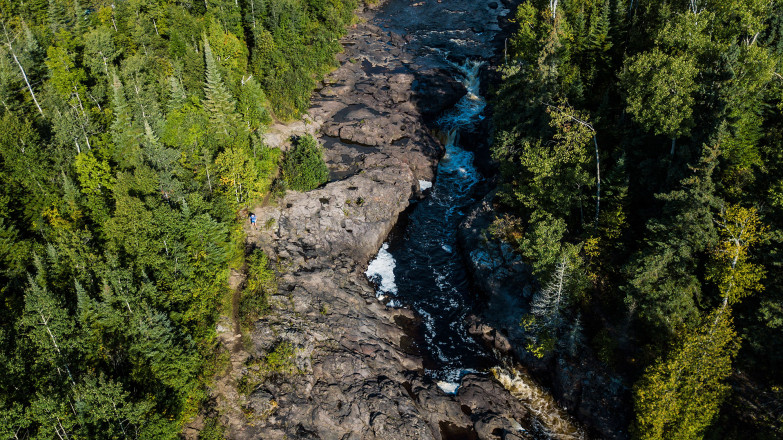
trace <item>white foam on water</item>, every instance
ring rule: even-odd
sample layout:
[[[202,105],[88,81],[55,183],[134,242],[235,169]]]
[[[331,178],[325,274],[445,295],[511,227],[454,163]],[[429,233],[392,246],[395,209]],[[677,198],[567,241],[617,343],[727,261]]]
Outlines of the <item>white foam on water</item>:
[[[441,291],[446,290],[446,289],[451,286],[448,284],[446,276],[442,274],[437,271],[434,271],[436,284]]]
[[[402,303],[398,300],[396,299],[392,299],[385,305],[388,307],[396,308],[400,308],[402,307]]]
[[[480,61],[467,60],[461,64],[449,62],[459,73],[461,77],[459,79],[465,87],[467,92],[458,102],[453,110],[441,117],[439,121],[442,126],[448,129],[452,128],[470,126],[478,120],[483,120],[482,113],[486,105],[486,101],[479,95],[480,81],[479,72],[481,67],[484,63]]]
[[[423,309],[419,308],[417,311],[419,315],[423,318],[422,321],[427,331],[425,334],[425,338],[431,338],[430,334],[431,335],[434,331],[434,320],[432,316],[427,312]]]
[[[474,156],[472,152],[464,150],[453,144],[447,146],[447,151],[449,151],[449,155],[447,159],[441,161],[439,165],[439,175],[455,183],[453,184],[458,188],[460,193],[465,194],[480,180],[480,176],[477,170],[473,165]],[[453,205],[452,210],[458,208]]]
[[[548,393],[525,374],[512,368],[498,366],[491,369],[493,376],[506,389],[526,406],[541,424],[549,437],[556,440],[583,440],[587,437],[582,431],[560,407]]]
[[[419,183],[420,191],[424,191],[431,188],[432,186],[433,185],[431,181],[423,180],[419,180],[418,183]]]
[[[463,369],[456,368],[452,369],[440,370],[437,375],[443,379],[436,383],[441,390],[445,393],[455,395],[461,385],[462,380],[467,374],[476,373],[478,372],[473,369]]]
[[[384,243],[375,258],[369,264],[365,274],[369,280],[377,284],[376,294],[379,299],[385,294],[397,294],[397,286],[395,282],[394,270],[396,266],[396,262],[394,258],[388,250],[388,243]]]
[[[442,381],[438,381],[437,384],[440,389],[445,393],[447,394],[456,395],[457,392],[460,384],[458,383]]]

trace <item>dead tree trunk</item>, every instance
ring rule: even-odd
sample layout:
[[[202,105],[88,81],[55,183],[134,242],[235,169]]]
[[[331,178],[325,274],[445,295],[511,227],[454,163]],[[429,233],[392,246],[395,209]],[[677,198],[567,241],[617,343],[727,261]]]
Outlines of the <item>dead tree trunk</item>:
[[[9,49],[9,50],[23,77],[27,87],[36,106],[40,114],[43,115],[42,109],[37,99],[27,76],[25,71],[18,58],[13,48],[11,40],[4,22],[2,24],[6,40],[6,45]]]

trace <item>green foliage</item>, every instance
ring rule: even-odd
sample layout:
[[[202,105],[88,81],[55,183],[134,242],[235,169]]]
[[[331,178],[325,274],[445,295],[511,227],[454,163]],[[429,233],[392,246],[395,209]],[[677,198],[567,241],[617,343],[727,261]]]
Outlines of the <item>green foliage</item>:
[[[293,147],[285,156],[282,165],[282,175],[288,186],[292,189],[298,191],[308,191],[318,187],[327,181],[329,172],[323,158],[323,153],[315,138],[310,135],[306,135],[295,139]]]
[[[264,370],[269,373],[288,374],[297,372],[298,370],[294,363],[295,349],[291,343],[284,341],[277,344],[272,351],[267,354],[264,360]]]
[[[267,256],[261,250],[255,250],[247,259],[247,278],[245,286],[242,292],[239,307],[239,311],[242,321],[246,325],[250,325],[256,321],[259,317],[268,311],[270,307],[269,302],[270,296],[276,292],[277,286],[275,274],[271,267]]]
[[[221,440],[225,438],[226,427],[221,424],[217,417],[211,417],[206,419],[204,423],[204,427],[199,433],[198,440]]]
[[[736,205],[731,205],[724,208],[716,222],[720,228],[721,240],[716,249],[713,263],[708,272],[707,278],[717,284],[720,293],[726,304],[733,305],[746,296],[763,289],[761,281],[764,275],[764,268],[750,261],[749,248],[760,241],[766,232],[766,227],[761,223],[755,208],[746,208]]]
[[[245,251],[236,212],[266,195],[278,173],[281,151],[263,146],[260,135],[273,120],[272,109],[281,110],[277,117],[290,118],[306,108],[315,82],[333,64],[339,38],[352,18],[354,3],[276,0],[258,3],[252,12],[245,1],[210,0],[206,2],[45,0],[1,1],[3,31],[0,52],[0,219],[0,359],[0,436],[27,438],[176,438],[182,426],[196,414],[205,397],[220,301],[227,289],[229,261]],[[249,286],[241,305],[246,318],[266,311],[275,280],[264,256],[251,256]]]
[[[568,216],[572,211],[580,207],[583,199],[582,188],[591,184],[591,177],[587,170],[590,159],[592,133],[590,129],[580,122],[584,117],[565,105],[554,109],[546,108],[551,118],[549,124],[553,131],[551,139],[545,142],[527,143],[523,144],[520,159],[521,168],[516,174],[518,181],[514,194],[523,206],[532,210],[542,208],[560,218]]]
[[[270,164],[277,164],[277,155],[262,156],[260,161],[255,158],[247,148],[229,148],[218,155],[215,161],[215,173],[219,178],[224,194],[239,206],[258,198],[269,190],[272,178]]]
[[[529,313],[524,316],[521,323],[526,332],[527,342],[526,349],[540,359],[553,351],[558,344],[567,346],[569,352],[575,352],[581,342],[581,325],[578,317],[569,317],[569,311],[583,288],[581,284],[581,267],[580,246],[566,244],[558,254],[557,260],[548,274],[548,281],[535,292],[531,300]]]
[[[674,138],[689,134],[693,122],[692,117],[695,93],[697,86],[695,81],[698,70],[693,59],[686,55],[676,56],[667,55],[656,48],[652,51],[640,54],[627,60],[627,68],[622,77],[628,94],[628,110],[645,129]]]
[[[681,326],[694,322],[698,315],[696,304],[701,292],[701,283],[696,274],[699,254],[706,254],[717,241],[713,215],[719,202],[716,198],[712,175],[717,162],[716,149],[705,148],[698,166],[692,167],[692,175],[680,181],[680,187],[666,194],[658,194],[658,198],[666,202],[663,211],[665,215],[658,219],[651,219],[647,226],[649,237],[641,251],[636,254],[627,268],[629,272],[629,285],[624,289],[631,294],[627,301],[634,304],[638,309],[639,316],[653,328],[662,329],[672,334]]]
[[[276,0],[257,7],[245,19],[251,29],[255,46],[251,52],[251,68],[258,78],[271,102],[275,115],[283,120],[299,116],[309,105],[310,94],[317,78],[336,65],[332,55],[340,49],[338,40],[352,20],[352,12],[358,4],[353,0],[326,2],[315,0]]]
[[[649,367],[635,389],[635,404],[637,419],[635,428],[637,437],[641,439],[689,439],[702,438],[705,430],[716,416],[723,400],[729,392],[729,387],[723,382],[731,373],[731,361],[737,352],[739,343],[726,309],[707,316],[704,324],[684,337],[683,341],[676,346],[668,359]]]
[[[739,343],[734,333],[742,334],[746,345],[737,356],[744,373],[768,386],[783,384],[778,346],[770,347],[781,335],[783,292],[780,288],[783,201],[782,107],[783,25],[780,1],[631,2],[614,0],[556,2],[536,0],[521,3],[515,14],[516,29],[510,40],[495,97],[493,157],[499,162],[501,178],[497,199],[502,213],[490,229],[493,235],[507,242],[525,258],[542,284],[524,321],[529,351],[538,356],[569,356],[566,339],[584,340],[599,359],[630,381],[647,372],[637,386],[637,436],[647,438],[696,438],[703,435],[719,409]],[[563,273],[563,252],[572,245],[581,246],[567,302],[553,301],[551,277]],[[721,423],[757,419],[736,403]],[[585,322],[584,334],[564,326],[578,317]],[[737,307],[738,331],[733,330],[728,306]],[[739,304],[739,300],[763,288],[765,295]],[[714,331],[720,340],[704,336]],[[751,255],[749,246],[761,248]]]
[[[555,217],[544,211],[535,211],[530,217],[531,228],[527,230],[520,242],[520,246],[524,254],[534,265],[534,272],[538,275],[544,275],[550,272],[560,257],[562,245],[562,241],[566,231],[566,226],[563,220]]]
[[[269,125],[272,121],[270,113],[268,109],[270,105],[263,90],[258,82],[251,78],[242,83],[239,100],[239,109],[244,118],[248,131],[252,132],[256,132],[264,127]]]
[[[216,137],[215,141],[220,144],[226,144],[247,133],[240,133],[240,127],[236,112],[236,102],[224,84],[209,43],[205,37],[204,42],[204,53],[206,68],[206,75],[204,108],[209,116],[210,130]]]

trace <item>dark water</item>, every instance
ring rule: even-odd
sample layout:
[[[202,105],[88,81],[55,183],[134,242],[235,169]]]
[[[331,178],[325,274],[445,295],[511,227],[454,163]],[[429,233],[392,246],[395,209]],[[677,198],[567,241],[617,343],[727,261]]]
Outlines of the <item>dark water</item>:
[[[465,319],[475,305],[476,292],[472,291],[462,259],[456,252],[456,231],[468,208],[474,202],[472,189],[482,178],[473,164],[473,154],[461,148],[458,141],[458,131],[481,120],[485,102],[478,94],[479,85],[478,74],[480,63],[467,61],[462,64],[454,64],[458,78],[466,86],[468,93],[454,108],[440,119],[439,124],[444,133],[448,134],[446,152],[439,165],[436,180],[427,197],[414,207],[403,230],[392,236],[368,269],[368,277],[379,283],[378,294],[384,296],[384,301],[396,306],[405,305],[416,311],[422,320],[423,340],[420,347],[425,356],[428,373],[440,382],[445,391],[451,391],[463,374],[488,368],[494,364],[494,359],[467,334]],[[428,183],[421,182],[423,190]]]
[[[414,206],[403,226],[393,232],[367,270],[367,276],[377,284],[376,293],[383,302],[395,307],[406,306],[416,311],[422,321],[422,337],[419,343],[427,372],[446,393],[455,393],[463,375],[472,372],[490,372],[508,391],[528,408],[533,418],[521,421],[518,429],[536,439],[582,440],[586,437],[548,393],[524,374],[486,350],[468,334],[465,319],[479,306],[478,293],[472,290],[461,256],[455,253],[457,228],[475,199],[474,186],[483,179],[473,163],[473,154],[460,146],[458,132],[481,120],[485,102],[478,94],[479,87],[478,74],[480,63],[468,61],[453,66],[469,93],[438,121],[442,130],[447,134],[446,153],[439,164],[436,181],[426,198]],[[424,190],[429,182],[420,182]]]

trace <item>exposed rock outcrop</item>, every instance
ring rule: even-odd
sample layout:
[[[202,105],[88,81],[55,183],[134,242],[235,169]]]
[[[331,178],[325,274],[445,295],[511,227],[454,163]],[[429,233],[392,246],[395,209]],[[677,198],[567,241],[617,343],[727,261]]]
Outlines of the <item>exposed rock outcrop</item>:
[[[481,11],[470,19],[483,26],[470,31],[480,43],[492,38],[493,25],[504,12],[494,1],[430,1],[413,4],[393,0],[377,17],[372,9],[363,12],[359,23],[343,41],[346,51],[338,56],[342,66],[328,76],[314,98],[308,121],[289,130],[281,126],[268,136],[267,143],[284,142],[284,136],[320,127],[332,181],[309,193],[288,192],[278,203],[255,208],[259,230],[248,230],[248,245],[264,249],[279,274],[279,290],[271,299],[272,311],[259,320],[243,343],[225,328],[224,338],[239,353],[227,377],[235,382],[234,391],[216,389],[216,406],[228,428],[227,437],[237,439],[475,439],[504,439],[531,438],[522,425],[531,417],[527,408],[487,375],[466,375],[456,396],[445,393],[425,375],[409,329],[417,320],[410,310],[388,308],[379,302],[362,272],[418,189],[418,180],[432,180],[442,147],[425,124],[457,101],[465,91],[451,76],[442,55],[411,39],[410,26],[423,33],[424,21],[399,12],[411,7],[428,18],[442,13],[446,3],[463,14]],[[453,33],[465,23],[451,20],[427,25]],[[452,46],[456,53],[461,46],[453,41],[440,47]]]

